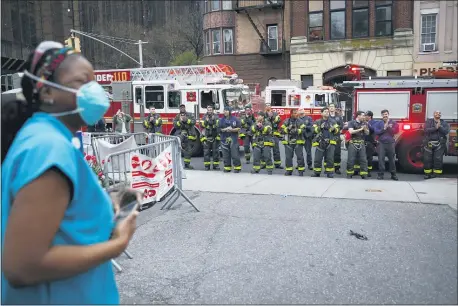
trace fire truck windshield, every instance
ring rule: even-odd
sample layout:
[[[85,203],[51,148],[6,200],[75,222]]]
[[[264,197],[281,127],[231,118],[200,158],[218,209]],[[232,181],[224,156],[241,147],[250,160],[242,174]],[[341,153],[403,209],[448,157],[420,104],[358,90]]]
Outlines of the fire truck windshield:
[[[241,104],[242,105],[244,106],[250,102],[250,97],[248,93],[246,92],[241,88],[233,88],[229,89],[226,89],[222,90],[224,105],[226,106],[230,106],[236,108],[240,108]]]

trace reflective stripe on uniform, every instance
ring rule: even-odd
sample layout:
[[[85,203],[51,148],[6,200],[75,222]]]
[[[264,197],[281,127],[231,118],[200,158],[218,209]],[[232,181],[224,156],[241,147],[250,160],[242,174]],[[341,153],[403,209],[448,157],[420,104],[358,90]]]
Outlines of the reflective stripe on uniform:
[[[190,163],[191,161],[191,159],[183,158],[185,159],[183,159],[185,163]]]
[[[328,172],[334,172],[335,169],[333,168],[325,168],[325,171]]]
[[[424,173],[427,174],[428,174],[432,173],[432,169],[424,169]]]
[[[221,163],[219,161],[215,161],[214,160],[213,165],[218,165]]]
[[[267,169],[272,169],[275,167],[273,165],[269,165],[271,166],[267,165],[266,168]]]
[[[293,167],[286,167],[285,170],[288,171],[293,171]]]
[[[362,171],[358,174],[363,175],[368,175],[368,172]]]
[[[350,175],[353,175],[354,174],[354,170],[346,170],[346,173]]]
[[[305,167],[298,167],[297,170],[300,171],[305,171]]]
[[[433,172],[436,174],[441,174],[444,172],[441,170],[434,169]]]
[[[211,165],[211,162],[204,162],[204,166],[205,164],[207,166],[208,164],[208,166]]]
[[[233,169],[236,170],[240,170],[243,168],[240,166],[234,166]]]
[[[231,168],[232,167],[224,167],[224,170],[229,170],[230,172]]]
[[[321,172],[322,170],[322,168],[313,168],[313,171],[317,172]]]

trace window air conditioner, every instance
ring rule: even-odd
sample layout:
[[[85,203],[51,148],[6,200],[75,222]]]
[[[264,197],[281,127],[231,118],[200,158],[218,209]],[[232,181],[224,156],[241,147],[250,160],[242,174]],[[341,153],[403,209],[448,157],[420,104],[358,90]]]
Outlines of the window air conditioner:
[[[436,50],[436,44],[434,43],[425,43],[423,44],[422,45],[422,52],[431,52]]]

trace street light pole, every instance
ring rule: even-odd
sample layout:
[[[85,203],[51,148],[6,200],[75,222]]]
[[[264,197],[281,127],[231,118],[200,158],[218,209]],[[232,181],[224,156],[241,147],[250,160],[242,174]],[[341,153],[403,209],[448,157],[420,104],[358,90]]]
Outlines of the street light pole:
[[[139,61],[138,61],[126,53],[110,44],[107,43],[97,38],[90,35],[89,34],[91,33],[86,33],[72,29],[69,31],[73,34],[78,34],[89,38],[104,44],[113,49],[114,49],[139,64],[140,68],[143,68],[143,58],[142,45],[147,43],[149,42],[144,42],[140,40],[139,39],[138,43],[133,43],[139,45]]]

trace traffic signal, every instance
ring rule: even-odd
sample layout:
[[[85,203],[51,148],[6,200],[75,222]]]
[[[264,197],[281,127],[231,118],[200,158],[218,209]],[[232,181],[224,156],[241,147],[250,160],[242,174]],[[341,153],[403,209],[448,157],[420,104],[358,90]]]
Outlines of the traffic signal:
[[[74,51],[81,52],[80,38],[72,36],[65,40],[65,46],[68,47],[75,49],[76,50]]]
[[[72,37],[69,37],[69,38],[65,40],[65,46],[68,47],[73,48],[73,42]]]

